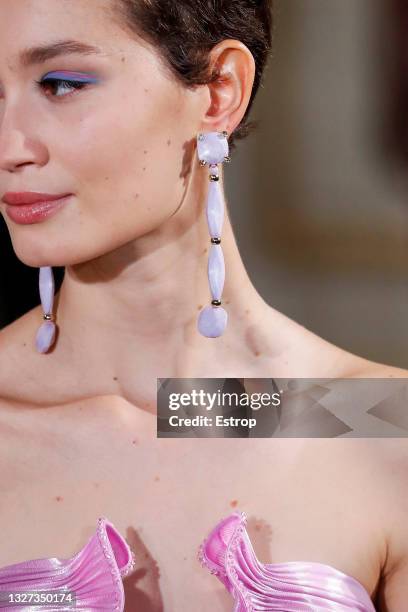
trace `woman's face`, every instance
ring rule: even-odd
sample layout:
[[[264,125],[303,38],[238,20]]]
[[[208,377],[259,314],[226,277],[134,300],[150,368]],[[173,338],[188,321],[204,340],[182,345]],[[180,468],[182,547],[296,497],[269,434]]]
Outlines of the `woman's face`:
[[[93,259],[151,231],[167,219],[179,206],[185,190],[186,163],[194,153],[194,141],[200,126],[200,104],[203,110],[203,96],[181,86],[164,71],[157,52],[126,32],[110,16],[111,0],[0,0],[0,210],[6,221],[17,256],[28,265],[69,265]],[[72,194],[55,213],[36,222],[18,223],[6,213],[6,204],[1,199],[5,193],[24,191],[58,194]],[[64,53],[52,57],[37,53],[22,63],[20,55],[27,48],[53,44],[68,40],[96,46],[100,53]],[[63,80],[81,82],[77,86]]]

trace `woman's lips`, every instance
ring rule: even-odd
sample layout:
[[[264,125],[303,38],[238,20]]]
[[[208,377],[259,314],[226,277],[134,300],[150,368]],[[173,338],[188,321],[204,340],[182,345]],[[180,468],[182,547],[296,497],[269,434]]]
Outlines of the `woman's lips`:
[[[54,215],[61,209],[71,196],[72,194],[67,195],[55,200],[51,200],[41,201],[30,204],[7,205],[5,210],[9,218],[18,224],[30,224],[39,223]]]

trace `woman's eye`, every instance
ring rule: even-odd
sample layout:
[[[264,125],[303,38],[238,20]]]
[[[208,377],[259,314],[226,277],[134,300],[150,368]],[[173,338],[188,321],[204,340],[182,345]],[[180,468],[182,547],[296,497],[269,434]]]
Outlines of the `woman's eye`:
[[[51,93],[45,95],[50,95],[54,97],[65,97],[73,95],[86,86],[89,82],[78,81],[66,79],[56,78],[46,78],[40,81],[36,81],[40,88],[44,90],[45,92],[50,91]]]

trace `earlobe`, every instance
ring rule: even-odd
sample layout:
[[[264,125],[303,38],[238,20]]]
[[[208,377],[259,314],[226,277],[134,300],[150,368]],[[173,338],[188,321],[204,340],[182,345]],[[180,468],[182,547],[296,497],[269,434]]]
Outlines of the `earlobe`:
[[[244,115],[250,100],[255,76],[255,61],[249,49],[240,41],[231,39],[223,41],[214,47],[211,54],[214,78],[207,84],[210,94],[211,103],[203,120],[203,129],[214,130],[220,125],[227,126],[230,133],[238,126]]]

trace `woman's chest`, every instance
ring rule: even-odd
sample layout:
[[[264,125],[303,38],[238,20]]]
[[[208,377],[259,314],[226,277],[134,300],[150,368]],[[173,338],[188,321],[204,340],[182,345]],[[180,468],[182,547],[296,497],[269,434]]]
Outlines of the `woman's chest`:
[[[20,447],[18,464],[15,449],[3,465],[3,502],[0,512],[0,519],[8,535],[0,553],[0,566],[33,558],[73,556],[94,532],[98,516],[106,516],[127,540],[136,557],[135,571],[124,582],[128,610],[163,610],[170,612],[193,609],[226,612],[232,609],[231,597],[224,588],[197,560],[199,544],[220,519],[237,510],[248,515],[248,531],[258,558],[265,563],[304,560],[327,563],[358,579],[371,593],[378,578],[382,542],[378,541],[378,513],[365,511],[374,501],[375,488],[363,487],[369,467],[360,462],[352,471],[352,445],[334,447],[317,440],[273,440],[203,439],[157,440],[149,428],[138,431],[122,422],[119,427],[78,431],[51,439],[42,435]]]

